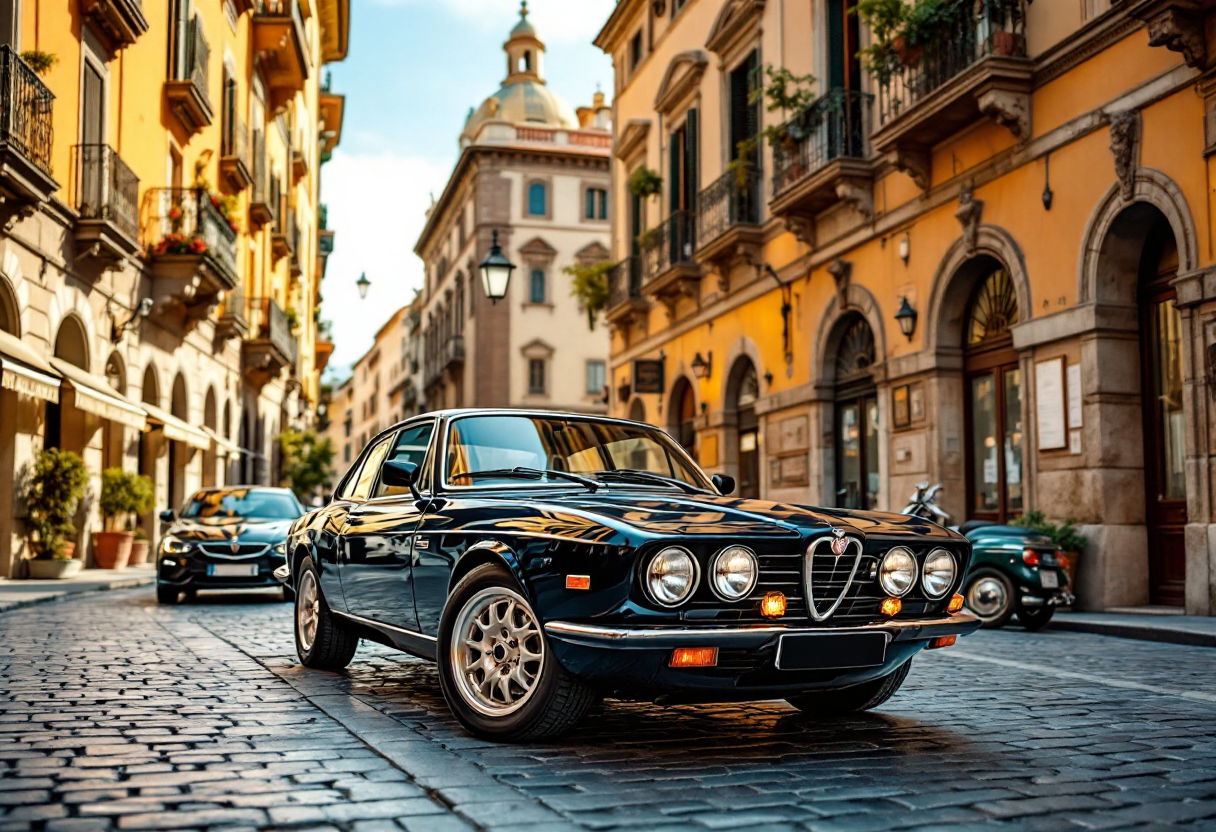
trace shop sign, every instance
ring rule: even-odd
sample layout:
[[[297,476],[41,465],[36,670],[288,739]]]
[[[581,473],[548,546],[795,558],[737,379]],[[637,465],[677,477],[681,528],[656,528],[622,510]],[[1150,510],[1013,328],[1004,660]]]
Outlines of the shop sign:
[[[647,393],[652,394],[661,394],[665,392],[664,363],[662,359],[636,359],[633,363],[633,371],[634,375],[633,392],[639,394]]]

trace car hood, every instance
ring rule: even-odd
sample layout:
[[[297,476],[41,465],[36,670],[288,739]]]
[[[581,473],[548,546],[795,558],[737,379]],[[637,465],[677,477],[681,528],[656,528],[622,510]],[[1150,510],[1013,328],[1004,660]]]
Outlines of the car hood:
[[[293,520],[259,521],[248,521],[237,518],[224,518],[220,519],[178,520],[167,533],[180,539],[201,542],[228,542],[276,544],[285,541]]]
[[[662,495],[610,491],[601,493],[560,496],[553,495],[526,501],[549,518],[558,513],[626,531],[636,531],[648,535],[803,537],[834,526],[860,533],[865,536],[906,536],[912,534],[944,538],[955,537],[952,533],[921,518],[893,514],[824,509],[779,502],[704,494]],[[515,494],[514,503],[519,505],[519,497]]]

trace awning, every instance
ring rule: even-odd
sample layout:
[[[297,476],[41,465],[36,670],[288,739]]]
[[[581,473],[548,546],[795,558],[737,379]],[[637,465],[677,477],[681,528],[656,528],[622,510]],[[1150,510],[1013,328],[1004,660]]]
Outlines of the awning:
[[[60,389],[60,376],[35,350],[10,333],[0,331],[0,387],[26,395],[43,399],[55,403],[59,403]]]
[[[241,453],[239,446],[223,437],[208,427],[205,426],[201,429],[210,437],[211,441],[215,446],[217,453],[224,454],[235,457]]]
[[[74,393],[74,404],[78,409],[95,414],[103,418],[141,430],[145,430],[147,414],[143,408],[132,403],[120,393],[109,386],[105,379],[95,376],[68,362],[58,358],[51,358],[50,363],[64,378],[68,386]]]
[[[146,409],[150,422],[162,427],[165,436],[171,440],[180,441],[200,450],[208,450],[211,446],[211,438],[208,434],[152,404],[145,403],[141,405]]]

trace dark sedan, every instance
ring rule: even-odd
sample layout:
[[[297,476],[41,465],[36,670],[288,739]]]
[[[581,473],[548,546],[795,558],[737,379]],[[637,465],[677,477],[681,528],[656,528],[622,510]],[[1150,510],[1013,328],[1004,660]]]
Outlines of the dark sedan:
[[[212,590],[281,587],[272,573],[285,562],[286,540],[292,523],[304,513],[303,507],[289,489],[251,486],[234,486],[199,490],[186,503],[180,515],[165,510],[159,517],[169,525],[158,546],[157,567],[157,599],[162,604],[175,604],[183,592],[192,597],[198,590]],[[291,588],[283,588],[284,600],[292,600]]]
[[[966,538],[918,517],[814,508],[727,496],[735,485],[729,476],[708,477],[666,433],[648,425],[599,417],[522,411],[455,410],[415,417],[376,436],[341,481],[330,503],[295,522],[288,541],[289,561],[279,574],[296,592],[295,636],[299,657],[306,666],[334,670],[349,664],[362,637],[438,662],[442,692],[457,718],[472,732],[491,739],[527,739],[556,735],[574,724],[603,696],[671,702],[783,699],[821,718],[876,707],[901,687],[916,652],[949,644],[980,626],[957,594],[972,554]]]

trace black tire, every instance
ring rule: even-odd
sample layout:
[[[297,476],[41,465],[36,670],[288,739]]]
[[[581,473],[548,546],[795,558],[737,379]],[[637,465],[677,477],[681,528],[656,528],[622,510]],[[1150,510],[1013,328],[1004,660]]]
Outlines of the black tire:
[[[284,585],[282,588],[282,601],[290,603],[295,601],[295,591],[291,587]]]
[[[1006,625],[1014,613],[1017,606],[1017,591],[1009,577],[1001,571],[993,568],[981,568],[968,575],[963,592],[966,608],[980,619],[982,627],[988,629],[999,629]]]
[[[890,674],[871,681],[837,690],[812,691],[786,700],[789,704],[806,713],[830,717],[850,714],[870,710],[884,703],[899,690],[910,671],[911,663],[910,659]]]
[[[474,569],[458,583],[448,597],[441,619],[437,648],[441,687],[451,711],[466,729],[477,736],[494,741],[528,741],[557,736],[577,724],[599,699],[599,693],[566,671],[553,654],[529,602],[511,573],[498,564],[485,564]],[[488,605],[490,615],[508,601],[515,601],[518,619],[513,612],[510,627],[521,621],[520,628],[536,631],[520,638],[531,656],[539,646],[541,659],[529,662],[516,641],[505,642],[498,646],[515,650],[514,658],[503,658],[503,676],[515,676],[508,670],[514,666],[524,677],[527,664],[537,667],[530,687],[518,697],[520,704],[505,703],[502,715],[478,710],[475,693],[464,690],[468,685],[477,684],[468,677],[460,681],[455,670],[452,645],[457,622],[479,604]],[[493,686],[488,694],[493,700]],[[482,638],[490,637],[487,629]]]
[[[1033,610],[1021,608],[1016,613],[1018,620],[1027,631],[1036,632],[1044,628],[1053,619],[1055,607],[1045,605]]]
[[[348,630],[330,610],[320,589],[319,574],[311,557],[306,556],[299,565],[300,574],[294,595],[293,629],[298,657],[304,666],[314,669],[335,671],[345,668],[353,658],[359,643],[359,638]],[[302,618],[302,605],[311,605],[311,611],[316,621],[309,641],[305,622],[313,621],[305,614]]]
[[[158,584],[156,588],[156,595],[158,604],[163,605],[177,605],[180,595],[180,591],[175,587]]]

